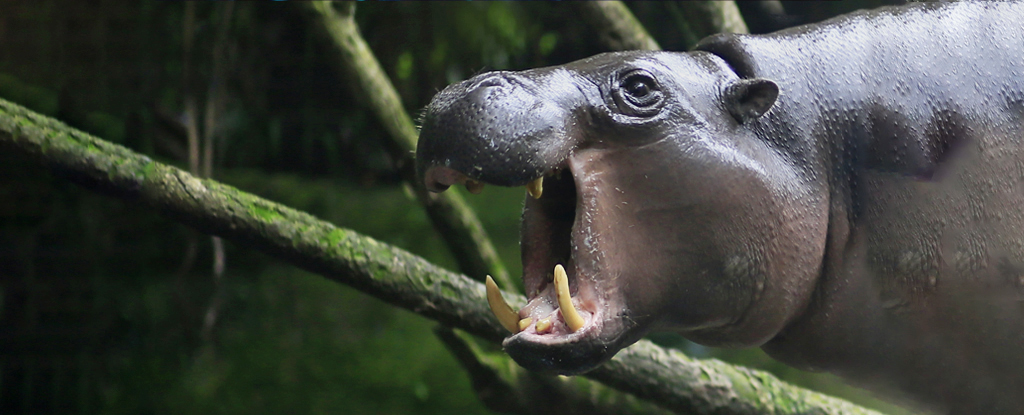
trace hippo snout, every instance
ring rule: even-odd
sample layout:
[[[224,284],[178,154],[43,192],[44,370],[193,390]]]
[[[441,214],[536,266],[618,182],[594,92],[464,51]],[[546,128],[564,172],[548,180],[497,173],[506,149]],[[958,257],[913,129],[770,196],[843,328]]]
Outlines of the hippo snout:
[[[551,71],[532,73],[495,72],[481,75],[448,87],[438,94],[425,109],[417,152],[417,173],[431,191],[441,191],[453,184],[460,184],[470,180],[504,186],[521,186],[549,171],[564,161],[572,144],[573,108],[560,96],[557,100],[545,95],[546,84],[560,77]]]

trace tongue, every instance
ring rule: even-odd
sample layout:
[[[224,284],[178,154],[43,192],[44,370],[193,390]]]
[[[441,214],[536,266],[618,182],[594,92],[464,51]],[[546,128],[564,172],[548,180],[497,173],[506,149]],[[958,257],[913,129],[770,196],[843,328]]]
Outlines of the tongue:
[[[520,316],[531,318],[536,322],[543,318],[548,317],[556,311],[558,307],[555,290],[553,285],[549,284],[537,296],[530,300],[528,304],[520,310]]]
[[[519,314],[524,319],[537,324],[526,323],[520,331],[527,331],[537,334],[570,334],[579,330],[584,326],[586,319],[591,317],[591,313],[584,310],[578,310],[573,303],[573,299],[569,293],[567,274],[561,265],[555,266],[553,282],[549,284],[522,309]]]

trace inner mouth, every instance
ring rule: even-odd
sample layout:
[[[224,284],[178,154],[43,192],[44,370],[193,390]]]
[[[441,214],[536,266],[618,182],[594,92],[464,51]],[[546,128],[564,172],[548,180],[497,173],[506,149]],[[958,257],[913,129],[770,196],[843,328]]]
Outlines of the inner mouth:
[[[541,336],[548,341],[585,331],[592,321],[597,309],[593,301],[593,288],[582,283],[587,279],[582,278],[574,236],[583,234],[585,230],[581,228],[582,207],[575,177],[568,165],[554,170],[544,177],[542,197],[527,197],[524,206],[521,233],[521,243],[523,267],[523,280],[529,302],[519,313],[521,320],[519,324],[520,334]],[[568,282],[568,294],[582,321],[582,327],[572,327],[567,318],[558,300],[558,289],[555,276],[557,266],[563,266]]]
[[[505,327],[517,336],[527,336],[532,342],[547,343],[559,343],[573,340],[594,329],[599,311],[593,277],[586,274],[582,269],[593,269],[592,266],[580,266],[590,255],[580,249],[581,242],[588,241],[590,237],[582,201],[586,197],[577,185],[570,158],[529,183],[522,217],[521,242],[524,286],[529,300],[526,306],[517,311],[508,306],[493,283],[488,284],[488,297],[492,310]],[[482,183],[448,167],[434,166],[426,172],[426,186],[432,190],[442,190],[452,185],[463,184],[472,193],[479,193],[483,187]],[[560,272],[566,280],[564,286],[560,287],[555,277]]]
[[[540,198],[529,197],[525,199],[521,228],[521,243],[524,274],[524,284],[528,297],[532,298],[553,281],[551,275],[554,266],[559,263],[566,267],[570,276],[570,282],[574,281],[575,271],[573,265],[571,237],[577,209],[577,188],[570,169],[561,168],[544,178],[543,193]]]

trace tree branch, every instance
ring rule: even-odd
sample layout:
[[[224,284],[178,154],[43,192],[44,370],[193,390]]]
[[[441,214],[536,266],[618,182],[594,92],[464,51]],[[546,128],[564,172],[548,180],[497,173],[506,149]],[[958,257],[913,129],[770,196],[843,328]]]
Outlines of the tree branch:
[[[321,27],[339,53],[339,66],[350,82],[350,86],[376,117],[387,133],[386,147],[407,185],[414,189],[418,199],[423,205],[434,226],[445,240],[457,262],[461,271],[481,281],[489,273],[504,287],[511,289],[516,287],[479,220],[460,195],[454,191],[440,194],[429,193],[416,179],[413,163],[418,133],[411,119],[402,106],[400,97],[359,32],[353,18],[355,3],[343,4],[341,13],[329,2],[304,2],[313,13],[309,13],[314,23]]]
[[[690,2],[677,2],[666,4],[665,7],[678,29],[682,32],[684,41],[688,48],[692,48],[701,39],[716,33],[748,33],[748,28],[734,1],[694,1]]]
[[[582,2],[568,2],[567,6],[575,7],[582,18],[599,37],[607,49],[612,51],[625,50],[660,50],[661,48],[627,7],[621,1],[584,1]],[[729,33],[748,33],[748,29],[734,1],[690,1],[686,2],[675,2],[665,5],[675,22],[680,34],[690,46],[701,39],[712,34],[724,32]]]
[[[311,216],[208,179],[201,179],[70,127],[4,100],[0,100],[0,150],[15,152],[51,168],[66,178],[103,193],[145,205],[187,225],[266,252],[304,269],[348,285],[385,301],[497,343],[506,335],[485,304],[483,284],[450,272],[407,252],[346,229],[339,228]],[[678,412],[701,414],[867,414],[875,413],[831,397],[793,387],[766,373],[732,366],[718,361],[696,361],[643,340],[619,353],[614,359],[586,376]],[[505,295],[516,308],[526,302],[522,295]]]
[[[649,35],[644,27],[621,1],[582,1],[578,2],[567,2],[568,6],[575,7],[582,19],[586,21],[608,50],[660,50],[658,43]]]

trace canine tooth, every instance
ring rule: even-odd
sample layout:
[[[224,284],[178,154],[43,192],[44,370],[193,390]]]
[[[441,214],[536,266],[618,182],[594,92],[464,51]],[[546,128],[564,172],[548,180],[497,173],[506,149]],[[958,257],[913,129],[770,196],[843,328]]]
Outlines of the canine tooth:
[[[484,183],[471,179],[467,179],[465,183],[466,189],[472,194],[477,194],[481,193],[484,187]]]
[[[536,325],[536,333],[544,333],[549,332],[553,324],[550,318],[543,318],[538,321]]]
[[[520,320],[518,324],[520,332],[526,329],[533,322],[532,318],[525,318],[521,320]]]
[[[518,315],[507,303],[503,298],[494,280],[488,275],[485,282],[486,288],[486,294],[489,305],[492,312],[506,329],[513,333],[517,333],[518,323],[519,319]]]
[[[568,285],[567,275],[562,265],[559,264],[554,267],[554,281],[558,303],[564,320],[572,332],[578,331],[584,324],[584,320],[578,313],[573,304]]]
[[[527,184],[527,191],[529,195],[538,200],[541,197],[543,189],[543,176],[541,176]]]

